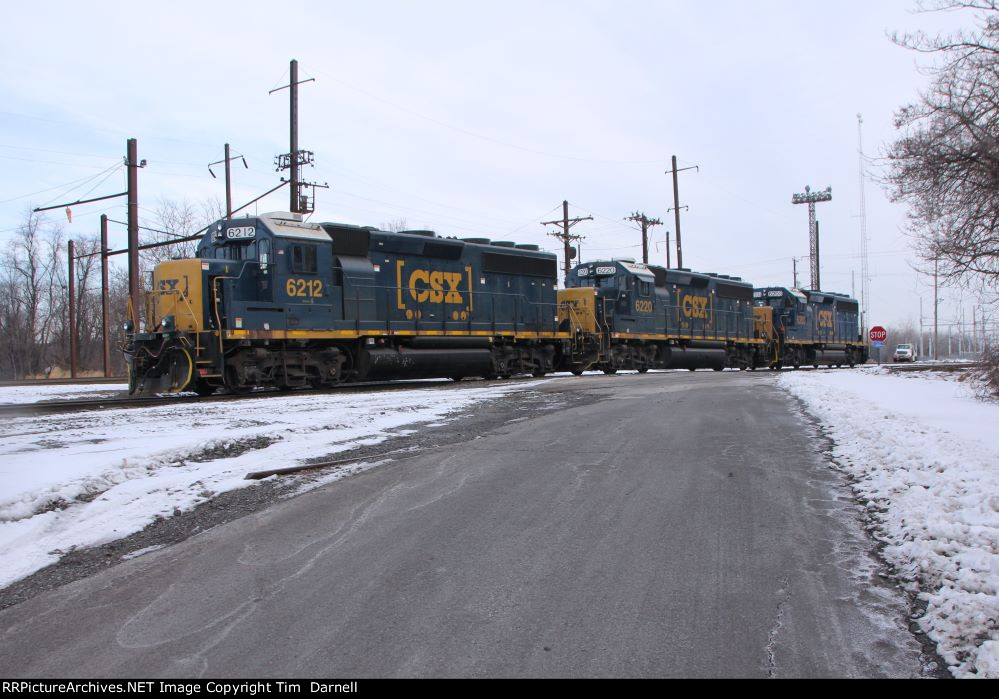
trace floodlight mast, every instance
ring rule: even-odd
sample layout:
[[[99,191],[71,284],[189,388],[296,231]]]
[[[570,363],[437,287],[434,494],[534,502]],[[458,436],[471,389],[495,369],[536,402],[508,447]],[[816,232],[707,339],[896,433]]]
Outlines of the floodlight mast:
[[[822,191],[812,192],[810,186],[805,186],[805,193],[795,193],[792,197],[792,204],[807,204],[809,213],[810,268],[812,290],[820,290],[819,253],[818,227],[815,212],[815,204],[832,200],[831,186]]]

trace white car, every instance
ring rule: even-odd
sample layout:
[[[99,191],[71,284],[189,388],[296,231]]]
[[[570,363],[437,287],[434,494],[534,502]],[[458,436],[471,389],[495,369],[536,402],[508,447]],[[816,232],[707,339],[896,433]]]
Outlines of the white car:
[[[898,344],[893,356],[893,362],[914,362],[917,358],[917,352],[912,344]]]

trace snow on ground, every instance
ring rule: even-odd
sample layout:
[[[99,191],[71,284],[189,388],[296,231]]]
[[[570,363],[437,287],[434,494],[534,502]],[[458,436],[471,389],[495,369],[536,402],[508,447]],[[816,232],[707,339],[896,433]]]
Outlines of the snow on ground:
[[[0,425],[0,588],[58,560],[60,554],[73,548],[97,545],[135,533],[157,518],[192,508],[217,493],[255,484],[243,478],[249,472],[292,465],[364,445],[372,445],[423,424],[447,420],[447,416],[474,404],[539,385],[537,381],[475,388],[419,388],[368,393],[320,394],[307,393],[228,402],[171,404],[143,409],[122,409],[14,418]],[[351,467],[315,481],[320,484],[375,464]]]
[[[999,404],[977,401],[972,385],[940,372],[918,372],[890,375],[873,366],[856,371],[784,372],[778,384],[803,400],[811,414],[818,418],[834,442],[834,459],[856,479],[854,487],[865,500],[876,527],[875,537],[885,543],[884,554],[912,591],[928,604],[918,624],[937,645],[938,651],[957,677],[999,677],[999,434]]]
[[[33,403],[41,401],[70,400],[97,400],[127,395],[128,387],[127,383],[119,384],[66,384],[19,386],[8,386],[0,387],[0,404],[12,404]]]

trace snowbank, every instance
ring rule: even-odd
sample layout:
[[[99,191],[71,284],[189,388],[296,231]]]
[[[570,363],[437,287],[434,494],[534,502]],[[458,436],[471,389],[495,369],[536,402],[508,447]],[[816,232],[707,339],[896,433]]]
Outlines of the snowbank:
[[[318,394],[305,393],[229,402],[171,404],[145,409],[123,409],[15,418],[0,426],[0,588],[57,560],[61,553],[75,547],[95,546],[137,532],[155,519],[189,509],[218,493],[254,484],[243,479],[247,472],[287,466],[361,446],[378,443],[401,431],[445,418],[476,403],[537,386],[537,381],[476,388],[423,388],[366,393]],[[339,471],[321,482],[347,474]]]
[[[128,383],[115,384],[99,383],[90,384],[38,384],[27,386],[6,386],[0,387],[0,404],[6,403],[13,404],[33,403],[41,401],[68,400],[96,400],[119,397],[127,395]]]
[[[927,602],[926,614],[918,621],[957,677],[999,677],[999,434],[999,405],[978,402],[971,387],[951,374],[924,372],[890,375],[871,367],[857,371],[787,372],[780,376],[778,384],[803,400],[810,412],[819,419],[834,442],[834,459],[856,479],[855,489],[865,499],[879,539],[886,543],[884,554],[913,592]]]

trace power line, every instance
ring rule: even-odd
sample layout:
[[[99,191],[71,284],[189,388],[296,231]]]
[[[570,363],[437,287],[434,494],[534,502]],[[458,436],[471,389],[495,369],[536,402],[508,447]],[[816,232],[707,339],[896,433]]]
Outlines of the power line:
[[[564,269],[565,277],[567,280],[570,270],[570,265],[574,252],[571,246],[571,242],[581,240],[583,236],[570,234],[570,228],[580,222],[586,220],[592,220],[592,216],[580,217],[570,219],[568,215],[568,201],[564,200],[562,204],[563,208],[563,219],[559,221],[540,222],[544,225],[562,225],[562,231],[548,234],[562,241],[564,246]]]
[[[372,99],[435,124],[442,127],[450,129],[468,136],[506,147],[534,154],[557,159],[603,164],[660,164],[664,160],[614,160],[586,158],[553,153],[517,145],[477,133],[427,115],[373,94],[363,89],[318,70],[317,71],[331,80]]]
[[[654,226],[663,225],[659,219],[650,219],[643,213],[635,212],[630,216],[624,219],[639,222],[642,236],[643,263],[648,265],[648,229]]]
[[[683,268],[682,255],[680,215],[680,209],[683,208],[690,210],[688,206],[681,207],[679,203],[678,184],[678,172],[694,169],[699,173],[699,165],[694,165],[682,168],[678,168],[677,163],[677,158],[674,154],[671,159],[672,169],[664,174],[671,174],[673,183],[673,193],[674,207],[667,211],[673,211],[675,215],[675,238],[678,268]]]

